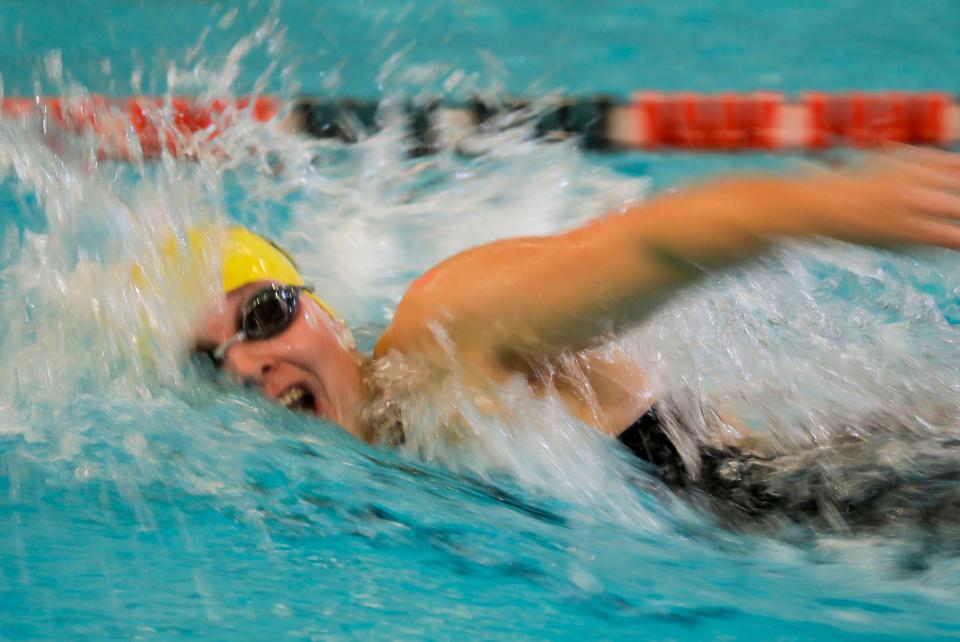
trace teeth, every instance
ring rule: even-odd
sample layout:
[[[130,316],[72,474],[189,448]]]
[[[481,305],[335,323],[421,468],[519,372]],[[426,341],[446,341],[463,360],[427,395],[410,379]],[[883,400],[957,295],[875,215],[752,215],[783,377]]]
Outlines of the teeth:
[[[278,400],[281,405],[287,407],[299,401],[307,392],[301,387],[298,386],[291,389]]]

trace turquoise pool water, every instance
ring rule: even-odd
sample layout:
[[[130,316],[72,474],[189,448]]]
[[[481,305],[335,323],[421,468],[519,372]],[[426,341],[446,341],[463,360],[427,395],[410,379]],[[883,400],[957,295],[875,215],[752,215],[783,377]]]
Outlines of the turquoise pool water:
[[[176,226],[204,219],[242,221],[285,241],[368,348],[409,279],[450,252],[490,238],[559,229],[631,199],[720,171],[781,168],[798,160],[762,156],[629,155],[584,157],[571,146],[534,144],[521,134],[499,137],[477,158],[406,159],[391,127],[357,147],[256,138],[257,153],[222,164],[91,165],[82,153],[47,151],[33,132],[2,128],[0,291],[0,640],[549,639],[937,640],[960,635],[958,527],[947,511],[957,494],[956,456],[936,442],[895,443],[881,452],[889,466],[843,468],[855,482],[923,467],[945,471],[927,500],[947,512],[892,530],[731,529],[657,488],[645,471],[607,442],[571,426],[551,405],[519,401],[524,431],[488,425],[472,446],[422,457],[365,447],[332,426],[289,414],[175,359],[179,307],[132,300],[112,266],[137,253],[162,220]],[[628,93],[634,89],[956,89],[960,60],[960,6],[946,2],[692,2],[643,7],[631,2],[416,2],[268,3],[118,2],[0,3],[0,68],[6,95],[85,90],[115,94],[213,91],[356,95],[508,93]],[[658,386],[760,410],[754,421],[807,408],[825,415],[864,415],[890,405],[929,421],[930,408],[953,407],[960,384],[955,336],[960,265],[947,253],[896,255],[833,246],[792,248],[691,294],[624,342],[650,365]],[[152,315],[159,352],[149,359],[130,347],[141,304]],[[251,49],[234,68],[225,59],[246,41]]]

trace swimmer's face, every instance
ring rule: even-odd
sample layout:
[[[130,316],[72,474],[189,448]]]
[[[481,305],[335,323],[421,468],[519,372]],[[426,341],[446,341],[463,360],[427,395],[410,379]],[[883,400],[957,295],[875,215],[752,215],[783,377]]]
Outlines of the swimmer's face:
[[[241,383],[256,386],[263,395],[285,406],[331,420],[360,436],[358,409],[362,393],[359,362],[350,334],[343,322],[330,316],[311,297],[300,292],[295,316],[289,326],[275,336],[260,340],[244,340],[231,344],[223,356],[222,366],[227,373]],[[233,290],[214,305],[196,329],[194,339],[197,349],[211,352],[238,332],[238,318],[243,304],[271,283],[258,282]]]

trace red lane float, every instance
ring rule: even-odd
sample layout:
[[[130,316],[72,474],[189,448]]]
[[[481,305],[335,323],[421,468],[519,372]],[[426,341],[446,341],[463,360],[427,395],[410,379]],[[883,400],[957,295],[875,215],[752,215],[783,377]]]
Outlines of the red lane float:
[[[95,95],[79,99],[68,99],[57,97],[39,97],[34,99],[8,98],[0,102],[0,113],[8,117],[24,118],[40,116],[61,129],[77,134],[94,133],[102,143],[101,156],[125,158],[131,155],[128,135],[132,133],[139,140],[141,154],[148,159],[158,156],[165,150],[173,155],[181,155],[187,152],[196,135],[202,132],[204,141],[212,140],[233,124],[241,113],[247,113],[254,121],[263,123],[272,119],[279,111],[280,101],[272,97],[242,98],[202,102],[193,97],[175,97],[168,99],[142,97],[115,99]]]
[[[727,151],[751,148],[762,149],[775,149],[777,118],[784,101],[782,95],[763,93],[749,95],[726,94],[708,96],[686,93],[673,95],[646,92],[635,95],[632,101],[635,138],[629,141],[630,146],[651,149],[670,147],[694,150]]]
[[[942,145],[948,143],[946,115],[951,96],[940,93],[909,95],[895,93],[875,95],[859,93],[844,95],[829,95],[821,93],[807,93],[802,96],[802,103],[808,112],[810,120],[810,128],[806,146],[815,149],[827,148],[839,140],[860,147],[892,142],[934,145]]]
[[[816,150],[839,146],[867,147],[891,143],[944,146],[957,143],[960,138],[960,108],[950,95],[942,92],[910,93],[863,93],[831,94],[812,92],[801,94],[799,101],[789,102],[782,94],[770,93],[704,95],[696,94],[665,94],[645,92],[633,95],[630,104],[630,127],[620,127],[615,141],[626,147],[646,149],[673,148],[709,151],[804,149]]]

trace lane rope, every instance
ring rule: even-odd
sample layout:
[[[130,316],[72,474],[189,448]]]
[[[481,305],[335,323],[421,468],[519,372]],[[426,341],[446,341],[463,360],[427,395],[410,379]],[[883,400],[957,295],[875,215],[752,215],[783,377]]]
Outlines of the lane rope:
[[[642,91],[621,102],[609,96],[539,99],[512,98],[493,103],[477,99],[461,103],[408,103],[405,107],[411,141],[410,154],[425,154],[447,147],[469,147],[470,136],[523,123],[532,124],[535,135],[555,141],[576,136],[583,147],[593,150],[679,150],[708,152],[818,150],[839,147],[865,148],[894,143],[948,147],[960,143],[960,103],[947,92],[804,92],[793,97],[773,92],[703,94]],[[280,126],[312,136],[354,142],[378,130],[378,101],[344,98],[300,98],[288,102],[272,96],[203,100],[187,96],[112,98],[96,95],[79,98],[56,97],[6,98],[0,101],[0,115],[9,118],[40,118],[42,126],[80,134],[89,132],[101,139],[101,156],[123,158],[135,154],[152,159],[163,152],[188,157],[199,145],[208,143],[242,119]]]

